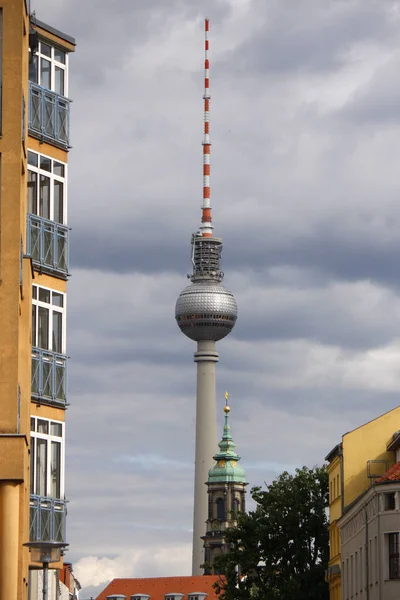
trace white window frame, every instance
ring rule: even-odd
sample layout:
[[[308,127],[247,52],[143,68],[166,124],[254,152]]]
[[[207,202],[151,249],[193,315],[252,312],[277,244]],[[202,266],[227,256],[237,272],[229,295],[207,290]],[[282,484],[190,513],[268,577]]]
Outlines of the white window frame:
[[[65,499],[65,423],[55,419],[49,419],[36,416],[31,416],[31,451],[32,455],[31,464],[31,470],[33,465],[33,473],[30,473],[34,483],[34,488],[29,490],[32,495],[41,495],[36,488],[36,483],[37,475],[36,471],[37,461],[37,439],[45,440],[47,445],[46,485],[46,493],[44,497],[51,497],[51,442],[57,442],[61,444],[60,453],[60,499]],[[37,432],[37,421],[47,421],[49,434]],[[61,426],[62,430],[62,436],[56,436],[51,434],[51,422]],[[34,421],[34,427],[32,430],[32,421]]]
[[[54,56],[55,52],[54,51],[56,47],[50,41],[43,39],[39,39],[38,48],[34,55],[37,57],[37,83],[43,87],[41,80],[41,59],[44,59],[50,62],[50,72],[51,88],[45,88],[56,93],[55,88],[55,68],[58,67],[64,70],[64,94],[61,96],[68,98],[68,90],[69,54],[65,49],[60,46],[57,46],[58,49],[65,53],[65,64],[56,60]],[[41,52],[42,43],[51,47],[51,53],[50,57]]]
[[[67,198],[68,190],[67,181],[68,177],[67,168],[68,168],[67,163],[45,154],[42,154],[29,149],[28,152],[37,156],[37,167],[27,163],[28,171],[35,172],[37,175],[36,191],[37,195],[37,213],[31,213],[41,217],[40,210],[39,211],[40,203],[40,175],[44,176],[50,179],[50,211],[49,220],[54,220],[54,182],[57,181],[63,183],[64,188],[63,199],[63,222],[60,224],[67,225],[67,205],[68,207]],[[54,162],[58,162],[64,166],[64,177],[57,175],[53,172],[54,168]],[[51,160],[51,169],[50,171],[40,168],[40,161],[41,157]]]
[[[52,316],[54,312],[62,313],[62,335],[61,352],[57,352],[57,353],[66,355],[66,316],[67,312],[66,307],[67,297],[66,293],[50,288],[33,284],[32,289],[36,288],[36,298],[34,298],[32,293],[32,307],[36,306],[36,310],[32,313],[32,319],[36,318],[36,323],[32,325],[32,346],[38,348],[51,352],[56,352],[53,347],[53,320]],[[39,335],[39,306],[49,310],[48,337],[48,348],[42,348],[38,345]],[[44,302],[39,300],[39,289],[44,289],[50,292],[50,303]],[[63,296],[63,306],[61,307],[52,304],[52,296],[53,292]],[[33,339],[34,335],[34,331],[36,331],[36,339]]]

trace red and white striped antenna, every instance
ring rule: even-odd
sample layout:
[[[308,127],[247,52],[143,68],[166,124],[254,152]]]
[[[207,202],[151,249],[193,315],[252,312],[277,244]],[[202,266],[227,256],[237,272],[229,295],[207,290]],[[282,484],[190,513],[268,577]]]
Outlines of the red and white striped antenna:
[[[203,147],[203,194],[202,217],[202,224],[200,228],[201,235],[205,237],[212,237],[212,231],[213,229],[211,215],[210,182],[210,149],[211,145],[210,140],[210,108],[209,73],[209,60],[208,56],[209,44],[208,36],[210,20],[207,17],[205,20],[205,69],[204,104],[204,138],[202,143]]]

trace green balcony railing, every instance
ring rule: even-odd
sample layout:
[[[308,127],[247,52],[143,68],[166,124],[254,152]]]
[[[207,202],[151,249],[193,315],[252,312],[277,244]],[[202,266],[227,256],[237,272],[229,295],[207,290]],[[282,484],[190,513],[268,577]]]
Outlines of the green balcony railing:
[[[27,253],[32,259],[33,265],[41,271],[63,278],[68,276],[68,266],[69,261],[68,250],[68,237],[69,231],[68,227],[33,214],[28,214],[27,223]]]
[[[66,501],[64,500],[34,495],[30,495],[30,541],[41,541],[62,542],[66,542]]]
[[[29,109],[28,130],[30,134],[44,141],[66,148],[70,148],[70,136],[69,132],[70,112],[70,101],[66,98],[58,94],[32,82],[29,82]]]
[[[40,349],[32,346],[32,367],[31,396],[33,401],[43,404],[62,407],[66,407],[67,393],[67,356]]]

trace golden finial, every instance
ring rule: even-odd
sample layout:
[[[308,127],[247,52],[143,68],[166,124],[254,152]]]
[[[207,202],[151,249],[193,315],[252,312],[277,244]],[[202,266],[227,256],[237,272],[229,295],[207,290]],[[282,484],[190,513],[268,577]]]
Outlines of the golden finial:
[[[228,405],[229,393],[226,391],[224,395],[226,403],[225,404],[224,411],[227,415],[230,411],[230,407]]]

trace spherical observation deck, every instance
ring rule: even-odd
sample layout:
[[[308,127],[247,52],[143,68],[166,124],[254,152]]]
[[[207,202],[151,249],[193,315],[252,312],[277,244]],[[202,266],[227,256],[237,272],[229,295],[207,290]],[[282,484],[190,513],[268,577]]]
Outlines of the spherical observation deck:
[[[216,341],[220,340],[230,333],[235,324],[237,317],[237,305],[233,294],[218,282],[205,280],[195,282],[185,288],[181,293],[176,302],[175,315],[178,325],[183,333],[194,341]]]

